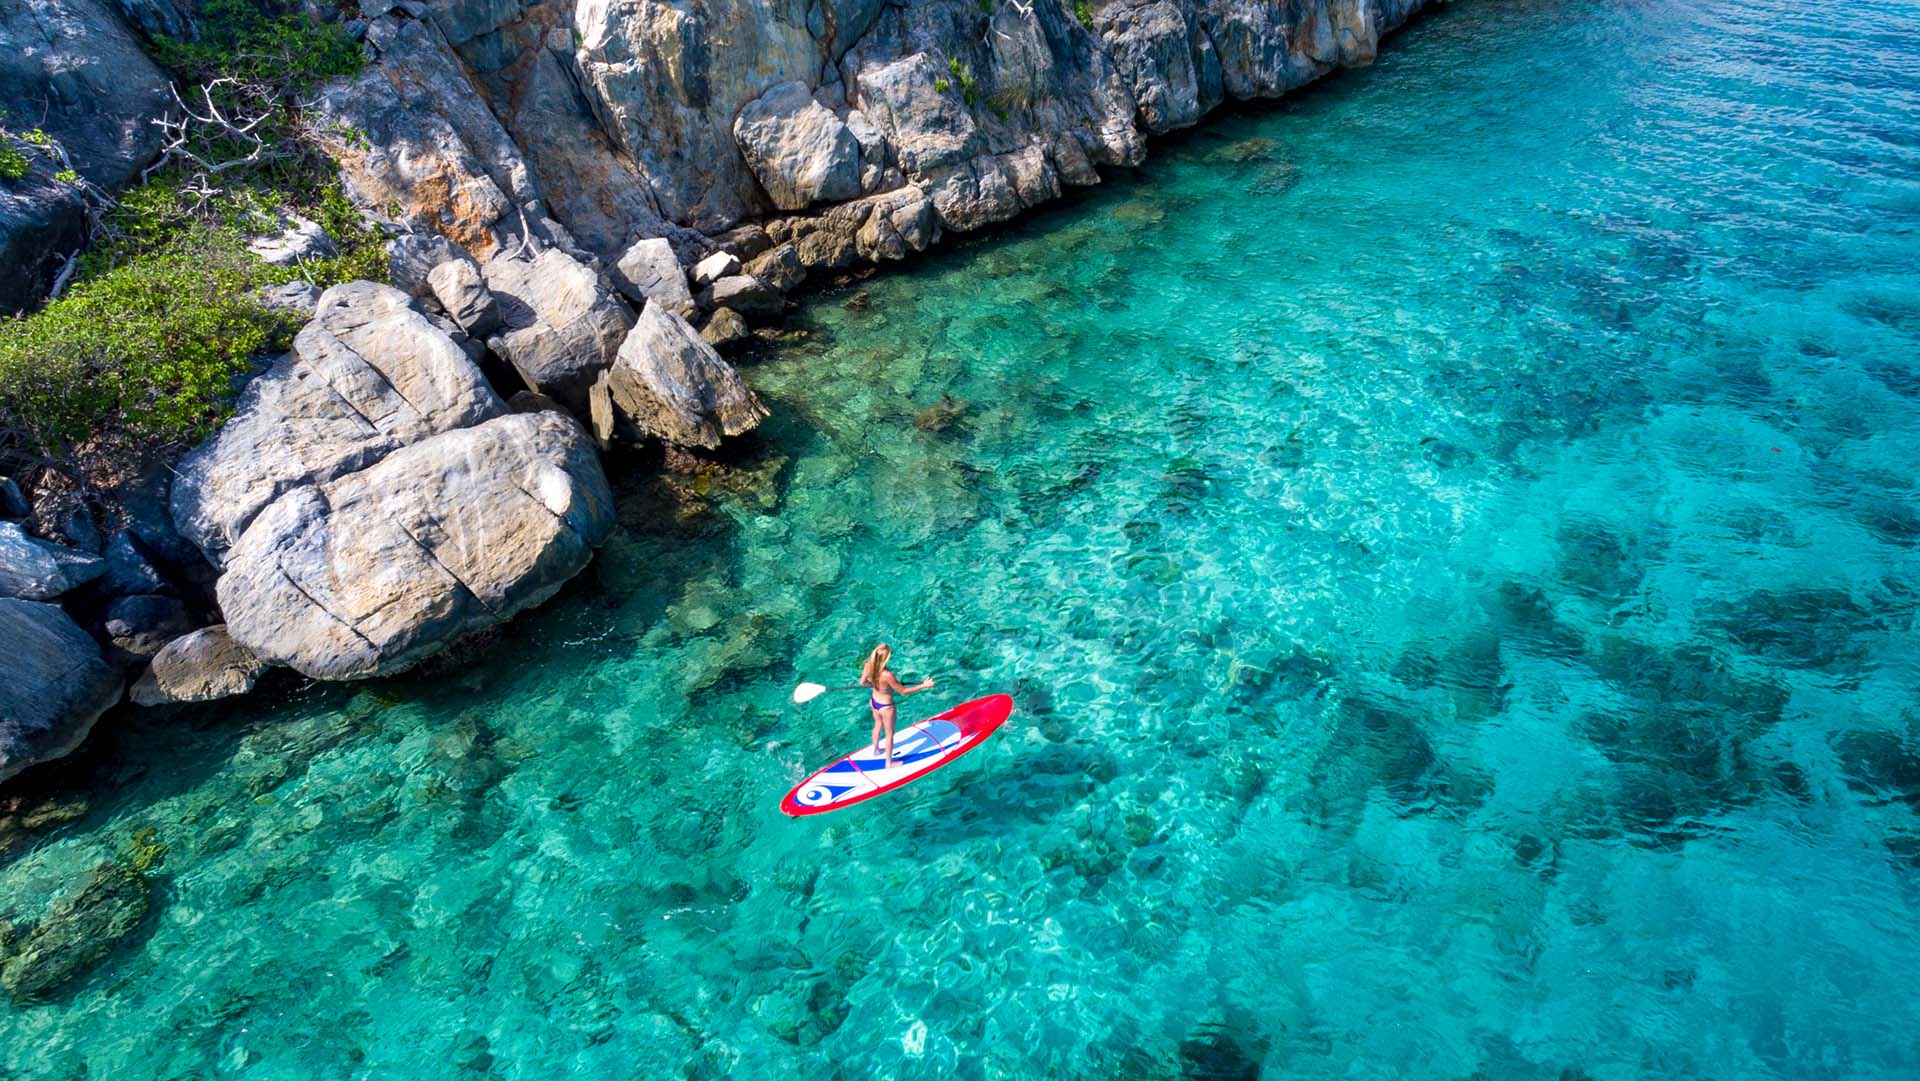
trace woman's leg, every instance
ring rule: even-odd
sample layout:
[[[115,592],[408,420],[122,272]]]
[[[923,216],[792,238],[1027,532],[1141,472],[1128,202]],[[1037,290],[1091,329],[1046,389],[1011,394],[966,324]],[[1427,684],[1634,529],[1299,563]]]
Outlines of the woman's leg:
[[[883,711],[869,708],[874,720],[872,734],[870,740],[870,750],[877,754],[880,748],[880,739],[883,722],[882,717]]]
[[[896,716],[896,710],[890,708],[886,713],[884,724],[886,739],[886,752],[884,760],[890,763],[894,752],[894,732]]]

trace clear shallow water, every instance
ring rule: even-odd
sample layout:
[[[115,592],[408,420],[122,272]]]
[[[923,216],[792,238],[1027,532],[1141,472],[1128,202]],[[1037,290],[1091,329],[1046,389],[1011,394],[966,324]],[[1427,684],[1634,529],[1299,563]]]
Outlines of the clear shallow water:
[[[1155,163],[1067,206],[810,306],[803,340],[750,370],[773,407],[753,481],[711,487],[700,512],[674,516],[656,487],[633,481],[621,532],[575,588],[471,660],[366,687],[292,688],[283,701],[127,720],[98,758],[87,818],[0,869],[0,907],[25,919],[142,827],[170,846],[151,927],[82,983],[0,1015],[0,1073],[14,1078],[880,1076],[1902,1077],[1920,1068],[1920,654],[1912,634],[1920,595],[1920,13],[1908,4],[1459,3],[1413,27],[1371,70],[1159,147]],[[866,735],[857,697],[787,705],[796,678],[840,679],[879,635],[953,698],[1010,689],[1021,705],[1008,729],[958,766],[866,807],[795,823],[774,808],[793,779]]]

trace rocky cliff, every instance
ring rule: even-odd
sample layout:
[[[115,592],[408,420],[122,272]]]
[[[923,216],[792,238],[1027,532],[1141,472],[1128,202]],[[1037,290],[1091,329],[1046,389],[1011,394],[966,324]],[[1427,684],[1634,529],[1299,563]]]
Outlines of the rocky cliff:
[[[901,257],[933,242],[943,230],[976,229],[1058,195],[1064,185],[1097,183],[1097,166],[1139,162],[1148,135],[1192,124],[1225,99],[1278,96],[1339,66],[1370,62],[1381,37],[1425,0],[1120,0],[1106,4],[1050,0],[752,0],[745,2],[626,0],[408,0],[371,20],[366,38],[376,61],[322,103],[352,190],[405,227],[449,238],[483,262],[534,237],[616,265],[637,240],[666,237],[688,265],[719,247],[746,261],[748,275],[781,292],[812,270]]]

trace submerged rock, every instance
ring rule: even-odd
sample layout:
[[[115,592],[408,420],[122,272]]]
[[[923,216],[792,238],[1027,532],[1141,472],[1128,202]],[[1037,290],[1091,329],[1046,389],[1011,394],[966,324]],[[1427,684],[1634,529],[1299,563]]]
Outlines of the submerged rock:
[[[679,315],[649,305],[620,349],[609,386],[615,407],[644,435],[674,443],[709,448],[717,447],[723,437],[739,435],[755,427],[768,412],[742,378]]]
[[[207,701],[250,691],[268,666],[231,639],[224,625],[215,625],[173,639],[155,655],[146,672],[133,685],[128,696],[137,705],[146,706]]]
[[[7,678],[0,681],[0,782],[33,764],[63,756],[79,745],[101,713],[118,701],[121,693],[121,679],[102,659],[98,645],[58,606],[0,597],[0,641],[6,641],[9,652]]]
[[[55,902],[0,963],[0,985],[16,1002],[36,998],[83,974],[111,955],[121,941],[141,928],[151,911],[151,887],[142,866],[120,859],[100,862],[76,889]]]
[[[366,469],[286,492],[259,516],[229,554],[217,591],[231,637],[252,654],[319,679],[357,678],[400,671],[437,651],[462,634],[492,626],[545,599],[582,568],[613,527],[612,497],[590,440],[578,424],[557,413],[540,412],[500,417],[403,448]]]
[[[0,522],[0,596],[39,601],[53,599],[106,573],[109,564],[103,559],[75,549],[53,544],[29,535],[15,522]]]

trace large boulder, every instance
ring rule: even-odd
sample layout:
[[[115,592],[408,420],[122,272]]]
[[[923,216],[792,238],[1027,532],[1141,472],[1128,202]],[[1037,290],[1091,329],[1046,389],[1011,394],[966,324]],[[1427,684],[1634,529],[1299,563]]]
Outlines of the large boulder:
[[[50,600],[105,574],[109,567],[105,560],[75,549],[53,544],[28,535],[20,525],[9,521],[0,521],[0,596],[21,598],[38,601]]]
[[[499,302],[501,325],[487,341],[490,348],[513,366],[530,389],[549,395],[580,416],[587,415],[588,394],[597,376],[610,365],[633,321],[630,307],[611,290],[597,271],[563,251],[549,248],[528,259],[495,259],[484,267],[485,282]]]
[[[224,625],[215,625],[175,638],[155,654],[146,672],[133,685],[128,696],[137,705],[148,706],[207,701],[249,692],[268,666],[233,640]]]
[[[0,5],[0,103],[7,111],[6,125],[16,130],[39,128],[63,146],[76,172],[109,191],[123,186],[159,152],[163,134],[153,122],[172,104],[167,81],[110,7],[98,0],[8,0]],[[55,176],[61,167],[48,156],[35,152],[33,172],[18,182],[0,184],[0,268],[0,313],[23,308],[39,298],[51,281],[57,257],[77,245],[83,228],[84,206],[75,187]]]
[[[100,714],[120,699],[121,679],[104,661],[96,643],[58,606],[10,598],[0,598],[0,640],[8,644],[7,678],[0,680],[0,782],[33,764],[66,755],[81,743]]]
[[[737,372],[679,315],[649,304],[621,347],[609,381],[615,407],[644,435],[681,445],[716,448],[722,439],[752,430],[768,412]]]
[[[231,637],[253,655],[321,679],[357,678],[397,672],[425,658],[462,634],[491,626],[548,597],[583,566],[614,525],[611,494],[589,436],[572,419],[544,411],[504,416],[400,449],[366,469],[288,491],[258,516],[229,554],[217,591]]]
[[[330,288],[322,297],[314,319],[296,337],[293,352],[250,383],[237,404],[235,415],[216,435],[183,458],[171,494],[172,517],[180,533],[198,546],[217,566],[267,504],[292,488],[324,482],[366,467],[395,450],[435,434],[471,426],[505,412],[505,406],[470,359],[399,290],[365,281]]]
[[[844,121],[819,102],[805,84],[793,80],[775,85],[742,109],[732,129],[744,158],[777,208],[796,211],[817,202],[847,199],[861,194],[861,147]]]

